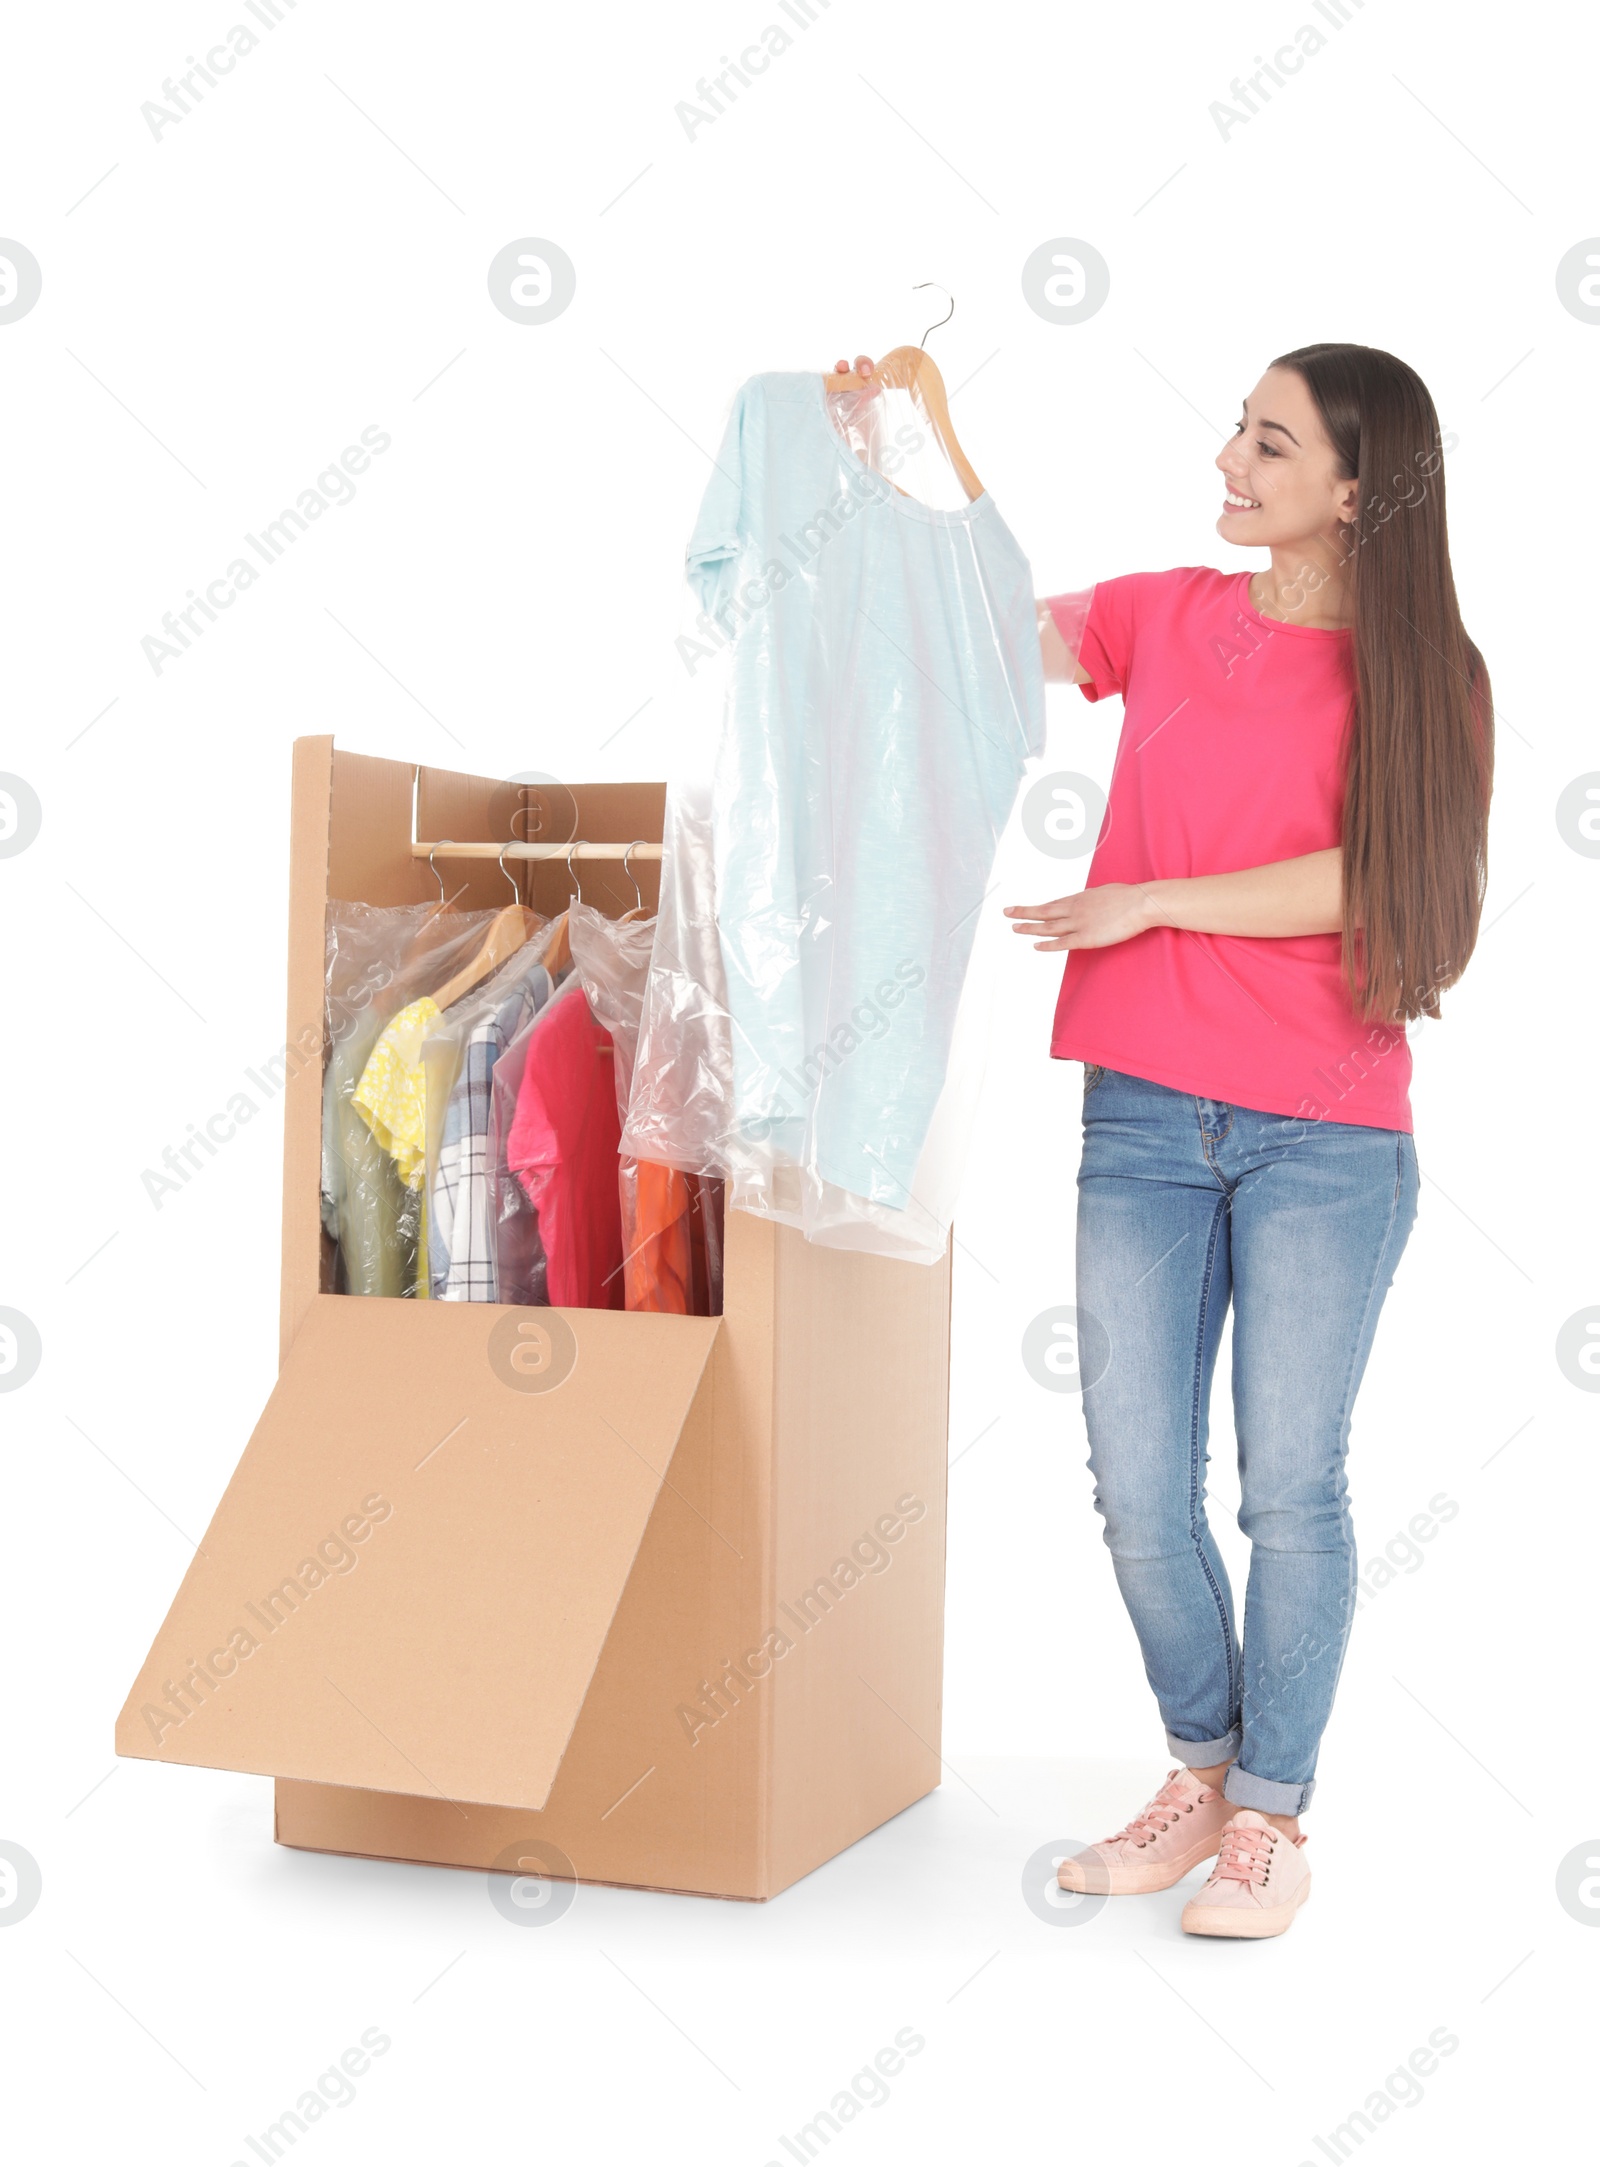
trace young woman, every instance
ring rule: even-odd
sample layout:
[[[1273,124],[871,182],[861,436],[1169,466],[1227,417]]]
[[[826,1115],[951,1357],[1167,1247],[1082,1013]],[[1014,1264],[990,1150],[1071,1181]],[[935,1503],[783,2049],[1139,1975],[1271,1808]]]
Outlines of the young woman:
[[[1040,605],[1046,675],[1124,698],[1123,726],[1100,840],[1083,893],[1007,912],[1041,952],[1068,951],[1051,1052],[1085,1064],[1077,1260],[1079,1346],[1096,1505],[1178,1769],[1126,1827],[1059,1868],[1063,1888],[1133,1893],[1169,1888],[1206,1859],[1217,1864],[1181,1916],[1186,1931],[1250,1939],[1282,1933],[1309,1892],[1303,1812],[1345,1652],[1357,1577],[1344,1464],[1353,1401],[1417,1203],[1405,1020],[1434,1015],[1474,949],[1482,905],[1493,715],[1485,665],[1462,627],[1448,555],[1440,432],[1431,396],[1409,366],[1371,347],[1323,343],[1280,356],[1257,383],[1217,464],[1227,487],[1217,531],[1230,543],[1269,552],[1265,568],[1228,574],[1200,567],[1120,578]],[[1231,1300],[1242,1529],[1252,1547],[1242,1635],[1205,1509],[1208,1404],[1219,1335]]]

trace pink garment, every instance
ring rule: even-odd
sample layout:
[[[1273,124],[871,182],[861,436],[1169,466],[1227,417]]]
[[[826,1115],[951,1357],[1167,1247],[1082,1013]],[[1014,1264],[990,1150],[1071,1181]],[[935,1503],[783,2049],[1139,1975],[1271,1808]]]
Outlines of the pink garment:
[[[549,1305],[620,1309],[625,1305],[618,1176],[619,1125],[610,1035],[597,1023],[575,978],[553,998],[530,1032],[521,1085],[507,1140],[507,1162],[537,1209],[539,1234],[547,1264],[546,1293]]]
[[[1345,735],[1353,688],[1347,633],[1286,625],[1264,618],[1248,601],[1249,574],[1185,568],[1100,582],[1082,624],[1082,596],[1053,597],[1048,607],[1092,681],[1080,688],[1090,700],[1120,692],[1125,710],[1105,821],[1089,874],[1089,886],[1236,871],[1340,845]],[[1155,928],[1118,945],[1069,953],[1056,1009],[1051,1053],[1128,1073],[1171,1088],[1287,1116],[1410,1131],[1410,1057],[1403,1026],[1359,1020],[1342,983],[1338,935],[1248,939]]]

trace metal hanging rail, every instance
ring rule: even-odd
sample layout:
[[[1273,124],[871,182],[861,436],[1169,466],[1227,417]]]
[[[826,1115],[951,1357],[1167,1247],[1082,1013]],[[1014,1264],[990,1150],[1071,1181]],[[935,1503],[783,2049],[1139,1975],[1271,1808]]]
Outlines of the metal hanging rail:
[[[497,843],[491,842],[411,841],[411,856],[424,860],[435,857],[492,861],[502,860],[563,861],[568,858],[619,861],[630,855],[639,860],[661,860],[663,844],[643,842]]]

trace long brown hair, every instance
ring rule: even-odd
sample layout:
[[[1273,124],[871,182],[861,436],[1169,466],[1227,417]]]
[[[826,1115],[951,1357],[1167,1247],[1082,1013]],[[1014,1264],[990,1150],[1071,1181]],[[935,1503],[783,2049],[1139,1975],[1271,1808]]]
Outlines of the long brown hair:
[[[1347,744],[1343,835],[1343,960],[1345,979],[1359,1015],[1387,1020],[1439,1015],[1439,992],[1460,978],[1477,939],[1486,877],[1487,823],[1493,760],[1492,698],[1484,662],[1462,626],[1448,550],[1441,434],[1434,402],[1417,373],[1391,354],[1361,345],[1324,342],[1283,354],[1272,365],[1296,370],[1308,387],[1345,478],[1359,482],[1357,519],[1345,530],[1352,606],[1353,697]]]

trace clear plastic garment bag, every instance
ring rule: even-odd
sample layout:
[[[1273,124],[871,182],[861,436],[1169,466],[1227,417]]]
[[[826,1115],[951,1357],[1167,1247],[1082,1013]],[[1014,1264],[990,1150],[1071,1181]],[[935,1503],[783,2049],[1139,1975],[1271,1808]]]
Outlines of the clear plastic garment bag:
[[[797,1226],[812,1240],[930,1262],[943,1255],[981,1071],[990,971],[971,966],[1005,926],[986,899],[998,838],[1011,812],[1027,760],[1043,748],[1043,685],[1029,564],[955,443],[936,369],[908,348],[871,391],[806,373],[757,376],[737,392],[686,557],[691,596],[678,649],[682,673],[674,740],[689,750],[669,788],[659,919],[623,1136],[624,1153],[729,1182],[728,1203]]]
[[[437,904],[382,908],[353,901],[330,904],[325,929],[325,1020],[327,1053],[324,1074],[321,1189],[323,1223],[337,1245],[334,1284],[337,1291],[366,1296],[408,1296],[418,1292],[418,1261],[423,1232],[425,1137],[411,1132],[411,1120],[424,1104],[414,1075],[427,1025],[437,1012],[429,997],[476,950],[496,913],[446,911]]]
[[[625,1151],[618,1160],[624,1263],[624,1305],[627,1309],[705,1315],[720,1313],[722,1302],[722,1181],[654,1161],[641,1161]],[[611,1036],[619,1116],[628,1106],[657,921],[631,913],[616,921],[576,901],[568,912],[572,961],[594,1015]]]

